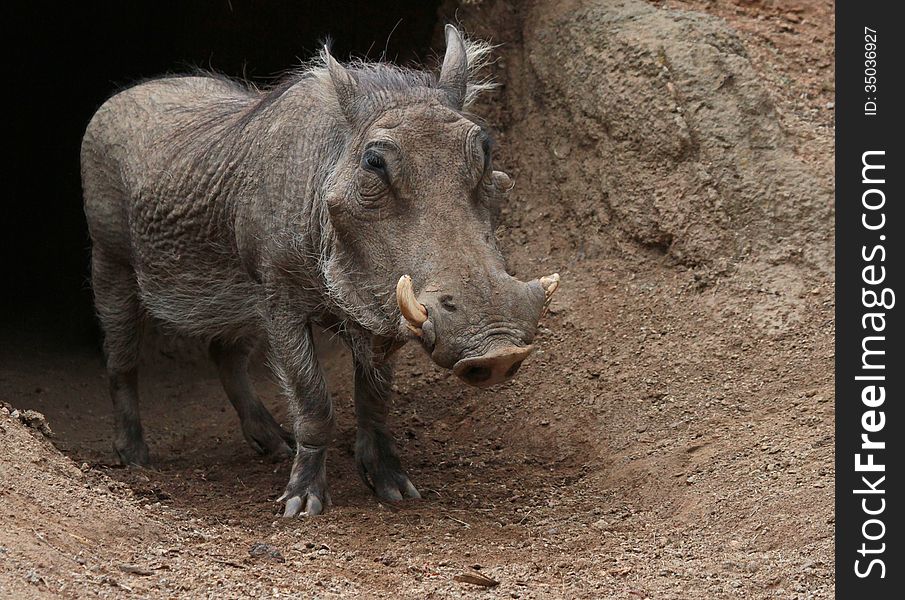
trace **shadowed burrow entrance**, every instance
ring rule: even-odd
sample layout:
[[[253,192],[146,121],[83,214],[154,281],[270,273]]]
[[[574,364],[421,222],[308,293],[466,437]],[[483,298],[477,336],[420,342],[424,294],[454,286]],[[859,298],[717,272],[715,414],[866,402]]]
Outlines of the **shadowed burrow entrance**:
[[[335,56],[344,59],[351,57],[383,58],[403,64],[432,61],[438,1],[403,0],[396,2],[317,2],[309,0],[259,3],[246,0],[228,0],[201,4],[181,4],[168,10],[153,2],[55,8],[52,15],[42,6],[17,3],[9,20],[13,28],[31,32],[19,42],[11,59],[10,79],[27,97],[17,104],[17,118],[10,121],[15,148],[8,172],[0,250],[5,282],[0,299],[0,331],[10,344],[32,346],[36,335],[54,347],[71,343],[99,347],[99,333],[93,311],[89,281],[89,240],[82,208],[79,163],[80,139],[93,112],[113,93],[137,81],[171,73],[211,70],[265,87],[312,56],[329,39]]]

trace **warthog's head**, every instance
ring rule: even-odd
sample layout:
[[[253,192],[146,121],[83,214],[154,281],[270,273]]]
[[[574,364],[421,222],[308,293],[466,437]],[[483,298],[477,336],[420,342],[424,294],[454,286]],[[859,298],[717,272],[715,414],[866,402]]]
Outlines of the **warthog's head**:
[[[344,68],[325,53],[326,65],[338,107],[349,126],[346,144],[328,186],[327,205],[335,238],[332,251],[339,257],[338,270],[365,303],[373,297],[384,320],[394,321],[395,336],[417,336],[436,364],[449,369],[470,385],[486,387],[511,379],[531,351],[539,320],[560,278],[555,274],[525,283],[508,274],[494,236],[500,201],[513,185],[508,175],[493,169],[489,133],[462,111],[484,84],[470,79],[489,47],[466,41],[455,27],[446,26],[447,49],[438,80],[424,72],[361,64]]]

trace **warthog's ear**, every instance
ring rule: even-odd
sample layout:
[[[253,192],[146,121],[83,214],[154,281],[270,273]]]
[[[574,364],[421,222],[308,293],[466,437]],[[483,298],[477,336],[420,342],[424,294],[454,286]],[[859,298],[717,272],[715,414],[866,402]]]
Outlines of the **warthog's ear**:
[[[344,116],[350,123],[354,122],[355,108],[355,99],[357,91],[357,85],[351,74],[338,62],[334,59],[330,53],[329,48],[325,46],[323,52],[324,58],[329,75],[333,85],[338,103]]]
[[[465,103],[468,84],[468,58],[464,39],[461,33],[455,26],[449,24],[445,25],[446,50],[437,87],[445,93],[451,106],[458,110],[462,110]]]

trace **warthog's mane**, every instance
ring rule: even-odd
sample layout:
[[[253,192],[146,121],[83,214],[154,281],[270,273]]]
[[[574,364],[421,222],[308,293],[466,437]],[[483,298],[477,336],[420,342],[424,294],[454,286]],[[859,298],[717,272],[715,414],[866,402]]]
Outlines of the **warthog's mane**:
[[[361,58],[342,64],[355,80],[357,94],[366,99],[389,101],[436,94],[439,73],[435,69],[405,67],[382,61],[368,61]],[[327,108],[339,110],[334,89],[327,66],[329,48],[325,47],[314,59],[283,76],[281,80],[271,87],[260,90],[252,85],[248,89],[262,95],[243,116],[243,121],[248,122],[271,106],[298,84],[310,81],[313,85],[312,92],[318,95]],[[482,92],[496,87],[496,83],[481,73],[488,64],[493,46],[483,41],[466,39],[465,44],[468,68],[468,78],[463,109],[468,109]]]

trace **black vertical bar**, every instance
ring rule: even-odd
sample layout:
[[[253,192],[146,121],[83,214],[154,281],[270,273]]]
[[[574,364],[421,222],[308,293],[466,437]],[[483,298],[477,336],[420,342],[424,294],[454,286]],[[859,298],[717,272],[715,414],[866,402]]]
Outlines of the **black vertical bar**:
[[[905,381],[905,362],[901,348],[905,273],[902,238],[905,234],[903,185],[905,161],[901,113],[905,107],[900,81],[903,71],[903,24],[895,15],[898,2],[855,2],[843,0],[836,5],[836,472],[836,594],[838,598],[900,598],[905,591],[905,536],[902,527],[905,469],[903,462]]]

